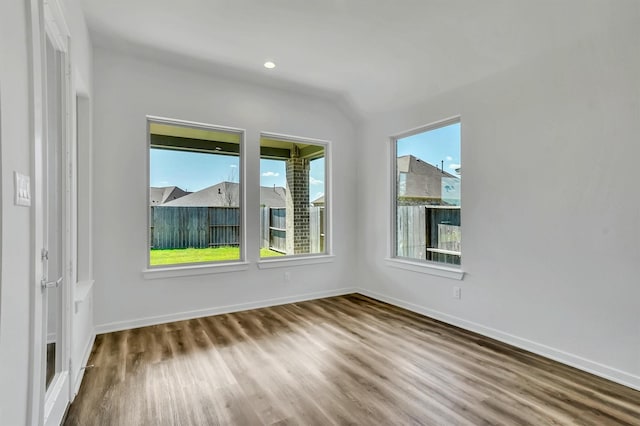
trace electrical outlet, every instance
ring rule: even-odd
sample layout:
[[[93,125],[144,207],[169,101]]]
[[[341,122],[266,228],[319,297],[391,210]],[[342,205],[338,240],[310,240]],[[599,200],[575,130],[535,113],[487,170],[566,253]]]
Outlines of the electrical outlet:
[[[285,283],[289,283],[291,279],[291,277],[290,272],[285,272],[284,275],[284,281]]]
[[[453,298],[457,299],[461,299],[461,287],[457,286],[454,286],[453,289]]]

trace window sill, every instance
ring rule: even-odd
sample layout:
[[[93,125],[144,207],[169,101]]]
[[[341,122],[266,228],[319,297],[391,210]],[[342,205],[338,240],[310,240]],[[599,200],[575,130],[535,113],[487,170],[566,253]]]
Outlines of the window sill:
[[[235,262],[233,263],[207,264],[203,265],[173,266],[143,269],[142,274],[145,279],[156,279],[171,278],[213,274],[249,270],[249,262]]]
[[[287,267],[309,265],[314,264],[329,263],[334,261],[335,257],[334,255],[316,255],[314,256],[309,256],[299,257],[291,256],[268,259],[263,259],[258,262],[258,269],[267,269]]]
[[[439,265],[432,263],[426,263],[407,260],[396,258],[386,258],[385,262],[388,266],[401,269],[447,278],[458,280],[462,280],[465,274],[465,272],[458,268]]]
[[[77,313],[81,304],[85,301],[92,288],[94,284],[94,280],[88,280],[82,281],[77,283],[74,292],[74,305],[75,313]]]

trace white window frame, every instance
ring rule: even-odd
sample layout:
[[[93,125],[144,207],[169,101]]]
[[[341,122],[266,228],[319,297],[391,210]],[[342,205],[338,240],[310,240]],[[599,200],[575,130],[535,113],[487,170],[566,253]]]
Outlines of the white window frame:
[[[217,125],[148,115],[146,118],[147,140],[146,171],[146,195],[145,199],[146,205],[146,236],[145,241],[146,257],[146,266],[143,270],[143,276],[147,279],[157,279],[220,273],[246,270],[250,267],[246,259],[246,249],[247,245],[246,234],[246,198],[245,194],[246,176],[245,141],[246,130],[242,129]],[[168,265],[150,265],[150,236],[149,231],[150,227],[149,208],[150,197],[149,193],[150,181],[150,158],[151,140],[150,127],[152,123],[184,127],[235,134],[239,134],[239,198],[240,220],[240,255],[238,260],[224,261],[215,261],[196,263]]]
[[[397,208],[397,141],[401,139],[421,133],[427,132],[458,123],[462,124],[461,116],[458,115],[405,131],[390,136],[389,153],[390,210],[388,255],[385,259],[386,265],[392,267],[451,279],[462,280],[465,273],[462,268],[462,255],[460,265],[451,265],[427,260],[411,259],[397,256],[397,226],[396,222]]]
[[[325,246],[325,252],[321,253],[303,254],[261,258],[258,253],[258,260],[257,264],[259,269],[267,269],[307,265],[333,262],[335,257],[333,253],[332,202],[332,155],[331,142],[327,140],[295,136],[264,131],[260,133],[259,141],[263,138],[276,139],[293,143],[312,144],[323,146],[324,150],[325,170],[325,221],[324,226],[325,238],[324,242]],[[260,186],[259,176],[259,172],[257,185]]]

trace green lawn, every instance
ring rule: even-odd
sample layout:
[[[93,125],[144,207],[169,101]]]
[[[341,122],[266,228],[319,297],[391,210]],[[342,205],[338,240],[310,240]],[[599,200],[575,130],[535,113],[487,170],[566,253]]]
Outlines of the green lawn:
[[[152,249],[150,252],[150,265],[163,265],[189,263],[194,263],[229,260],[238,260],[240,255],[239,247],[219,247],[217,248],[209,248],[199,249],[195,248],[179,249],[164,249],[158,250]],[[260,250],[260,257],[282,256],[282,254],[265,248]]]

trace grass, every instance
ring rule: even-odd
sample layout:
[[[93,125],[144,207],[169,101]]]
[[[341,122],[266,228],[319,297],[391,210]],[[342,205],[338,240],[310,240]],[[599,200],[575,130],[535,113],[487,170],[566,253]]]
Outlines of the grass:
[[[234,260],[238,260],[240,256],[240,251],[238,247],[224,246],[226,247],[209,248],[197,249],[199,248],[176,249],[152,249],[150,252],[150,265],[166,265],[217,261]],[[260,257],[264,257],[283,256],[278,252],[270,250],[267,248],[260,249]]]

